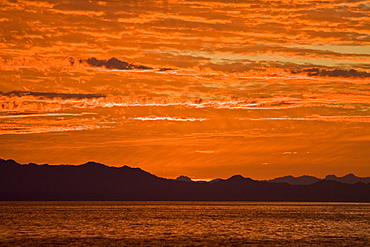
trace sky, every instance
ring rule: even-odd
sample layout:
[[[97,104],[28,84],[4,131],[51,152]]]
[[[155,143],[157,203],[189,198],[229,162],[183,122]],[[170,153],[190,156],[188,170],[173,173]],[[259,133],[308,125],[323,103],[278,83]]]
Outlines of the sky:
[[[185,175],[195,179],[227,178],[236,174],[255,179],[267,179],[288,175],[298,176],[309,175],[320,177],[330,174],[341,176],[350,173],[360,176],[370,176],[370,7],[369,1],[304,0],[280,1],[246,0],[178,0],[74,1],[48,0],[42,1],[0,0],[0,158],[13,159],[20,163],[57,164],[81,164],[91,161],[119,167],[125,165],[141,168],[158,176],[169,178]]]

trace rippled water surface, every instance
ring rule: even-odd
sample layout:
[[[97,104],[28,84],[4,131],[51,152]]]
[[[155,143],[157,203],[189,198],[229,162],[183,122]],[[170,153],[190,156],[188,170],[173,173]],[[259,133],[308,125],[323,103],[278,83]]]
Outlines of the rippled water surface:
[[[370,246],[370,204],[328,203],[261,203],[227,202],[0,202],[0,246],[60,245],[89,246],[93,245],[106,246],[239,246],[245,245],[266,246],[286,245],[291,246]]]

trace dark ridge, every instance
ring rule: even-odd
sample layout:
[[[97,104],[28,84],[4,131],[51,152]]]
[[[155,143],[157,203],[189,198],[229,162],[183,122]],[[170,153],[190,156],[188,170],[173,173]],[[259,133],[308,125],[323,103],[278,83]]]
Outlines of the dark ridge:
[[[233,176],[229,178],[226,180],[224,181],[231,181],[235,182],[246,181],[255,181],[249,178],[246,178],[241,175],[233,175]]]
[[[325,180],[329,180],[336,181],[344,183],[353,184],[357,184],[355,183],[361,182],[367,184],[369,184],[370,182],[370,177],[358,177],[353,174],[348,174],[342,177],[338,177],[334,175],[327,175],[325,178]]]
[[[241,175],[234,175],[228,179],[226,180],[241,180],[246,179]]]
[[[306,175],[298,177],[294,177],[290,175],[289,176],[279,177],[274,179],[268,180],[267,181],[267,182],[276,183],[287,183],[293,185],[310,185],[318,182],[324,180],[315,177]],[[342,183],[353,184],[360,182],[367,184],[370,184],[370,177],[358,177],[353,174],[348,174],[342,177],[338,177],[334,175],[328,175],[323,179],[326,180],[330,180],[337,181]]]
[[[308,185],[313,184],[319,181],[320,181],[320,179],[312,176],[305,175],[298,177],[294,177],[290,175],[288,176],[280,177],[270,180],[268,180],[268,182],[279,183],[286,183],[294,185]]]
[[[17,97],[26,96],[31,96],[49,98],[53,98],[72,99],[80,99],[95,98],[99,98],[106,97],[105,95],[97,94],[67,94],[63,93],[45,92],[41,92],[21,91],[13,91],[6,93],[4,93],[0,91],[0,95],[7,96],[19,96]]]
[[[210,181],[209,182],[209,183],[213,183],[221,181],[223,181],[223,179],[217,178],[215,179],[214,179]]]
[[[90,162],[77,166],[71,165],[39,165],[32,163],[25,165],[19,164],[13,160],[0,160],[0,200],[5,201],[129,201],[261,201],[338,202],[370,202],[370,185],[360,182],[353,184],[348,184],[330,180],[323,180],[310,185],[293,185],[286,183],[274,183],[254,180],[238,175],[233,176],[226,180],[220,179],[209,182],[187,182],[161,178],[140,169],[126,166],[118,167],[110,167],[100,163]]]
[[[177,181],[190,182],[194,182],[191,180],[192,179],[186,176],[182,176],[184,175],[177,177],[176,179]]]
[[[90,65],[96,67],[105,67],[109,69],[129,70],[134,69],[152,69],[151,67],[147,67],[142,65],[136,65],[125,62],[113,57],[108,60],[100,60],[94,57],[90,58],[89,58],[85,61]]]
[[[84,164],[80,165],[81,167],[85,166],[86,167],[109,167],[103,164],[90,161]]]

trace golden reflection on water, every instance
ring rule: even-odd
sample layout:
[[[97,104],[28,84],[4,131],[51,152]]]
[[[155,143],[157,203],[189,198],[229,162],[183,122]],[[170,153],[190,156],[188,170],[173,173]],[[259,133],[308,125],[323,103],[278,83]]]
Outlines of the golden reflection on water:
[[[369,204],[351,203],[272,203],[206,202],[1,202],[0,207],[1,222],[0,235],[0,245],[23,244],[38,244],[55,242],[61,244],[85,244],[92,243],[96,245],[108,244],[115,245],[130,245],[134,244],[151,246],[160,244],[178,246],[201,245],[243,245],[249,243],[257,245],[278,245],[282,244],[295,245],[334,245],[338,246],[359,245],[369,243],[370,239],[370,208]]]

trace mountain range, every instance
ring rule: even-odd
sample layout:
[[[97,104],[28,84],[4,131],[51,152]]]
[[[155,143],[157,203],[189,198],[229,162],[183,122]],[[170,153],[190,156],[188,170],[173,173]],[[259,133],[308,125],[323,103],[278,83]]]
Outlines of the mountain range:
[[[273,182],[278,183],[285,182],[294,185],[308,185],[313,184],[322,180],[326,180],[337,181],[342,183],[353,184],[360,182],[368,184],[369,182],[370,184],[370,177],[358,177],[353,174],[348,174],[342,177],[338,177],[334,175],[328,175],[323,179],[318,178],[311,176],[304,175],[299,177],[287,176],[277,178],[270,180],[266,180],[269,182]]]
[[[31,163],[26,165],[22,165],[12,160],[0,160],[0,201],[36,201],[40,200],[45,201],[265,201],[350,202],[370,202],[370,185],[363,182],[354,182],[354,174],[339,178],[332,175],[308,185],[292,185],[280,178],[278,179],[283,182],[273,181],[257,181],[237,174],[227,179],[218,179],[208,182],[203,181],[197,182],[192,181],[184,176],[177,180],[161,178],[140,169],[126,166],[120,167],[109,167],[99,163],[89,162],[79,166],[69,165],[38,165]],[[296,178],[292,177],[294,181],[300,180],[313,181],[312,177]],[[345,180],[349,183],[335,181],[335,179]]]

